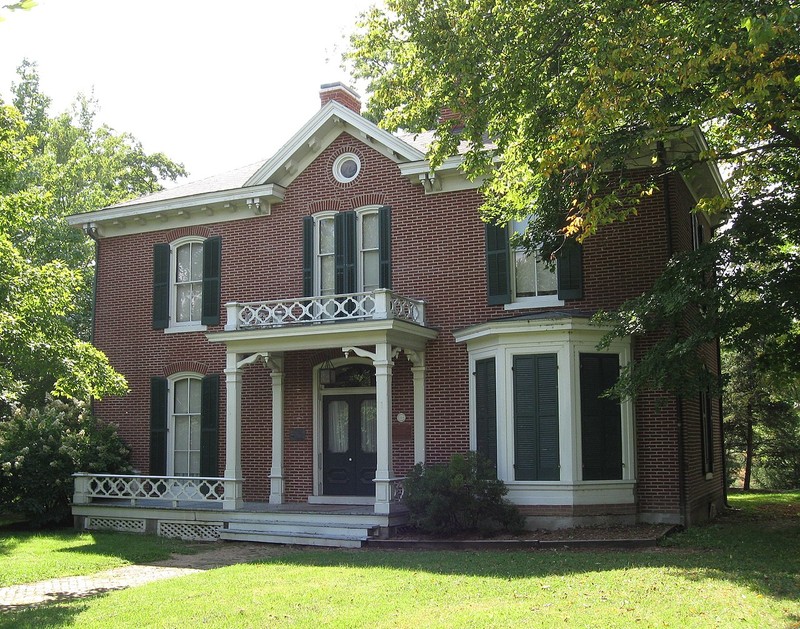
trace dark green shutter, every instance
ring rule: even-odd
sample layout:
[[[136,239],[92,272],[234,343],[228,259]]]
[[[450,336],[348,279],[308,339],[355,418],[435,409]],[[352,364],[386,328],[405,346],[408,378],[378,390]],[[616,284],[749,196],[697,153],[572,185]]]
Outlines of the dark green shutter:
[[[622,479],[622,453],[621,412],[619,402],[613,399],[601,397],[603,393],[616,383],[619,372],[619,357],[615,354],[580,354],[580,360],[581,427],[583,480],[609,480]]]
[[[213,374],[204,377],[202,381],[201,396],[201,426],[200,449],[200,475],[204,477],[215,477],[219,476],[218,465],[218,427],[219,405],[219,375]]]
[[[581,299],[583,295],[582,250],[582,246],[572,239],[568,239],[557,255],[557,269],[558,299],[563,300],[570,300]]]
[[[476,361],[475,365],[476,389],[476,451],[492,462],[495,472],[497,468],[497,426],[496,403],[496,367],[494,357]]]
[[[221,239],[218,235],[205,240],[203,244],[203,288],[201,324],[206,325],[218,325],[220,320],[219,316],[221,293]]]
[[[487,223],[485,229],[488,298],[489,305],[505,304],[510,303],[512,299],[510,283],[510,252],[507,227]]]
[[[152,324],[154,329],[166,329],[169,325],[170,276],[170,244],[155,244],[153,248],[153,292],[152,315]]]
[[[334,218],[335,279],[335,293],[344,294],[356,292],[357,281],[356,272],[357,241],[356,234],[356,213],[351,211],[337,213]]]
[[[560,480],[559,457],[558,402],[557,373],[557,359],[556,354],[514,355],[513,366],[514,404],[515,480]]]
[[[314,218],[306,215],[303,219],[303,297],[312,297],[314,292],[313,279],[314,253]]]
[[[167,428],[168,406],[168,382],[165,378],[153,377],[150,384],[150,459],[149,474],[160,476],[166,474],[167,454]]]
[[[379,288],[392,289],[391,276],[391,207],[385,206],[378,209],[379,245]]]

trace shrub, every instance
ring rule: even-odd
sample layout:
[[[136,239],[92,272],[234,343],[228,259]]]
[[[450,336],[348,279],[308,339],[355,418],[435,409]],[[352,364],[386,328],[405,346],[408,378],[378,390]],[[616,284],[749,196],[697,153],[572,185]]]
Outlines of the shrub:
[[[82,402],[48,399],[42,409],[28,409],[23,406],[16,407],[0,424],[0,500],[5,511],[21,515],[34,527],[67,522],[70,516],[70,507],[73,490],[72,474],[76,472],[100,472],[121,473],[130,472],[129,451],[117,433],[116,428],[93,417]]]
[[[454,454],[447,465],[416,465],[406,478],[404,501],[409,510],[410,523],[423,532],[446,535],[463,531],[478,531],[485,534],[502,530],[520,530],[523,526],[523,520],[516,507],[504,498],[508,490],[502,481],[497,479],[495,471],[488,460],[475,452],[464,454]]]

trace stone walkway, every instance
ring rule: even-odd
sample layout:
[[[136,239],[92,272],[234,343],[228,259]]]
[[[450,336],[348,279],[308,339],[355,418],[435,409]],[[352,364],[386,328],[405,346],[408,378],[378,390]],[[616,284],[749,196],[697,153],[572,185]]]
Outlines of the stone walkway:
[[[202,570],[191,568],[174,568],[162,566],[132,565],[99,572],[86,576],[76,576],[52,579],[44,581],[0,588],[0,612],[19,610],[30,606],[92,596],[111,591],[144,584],[154,581],[193,574]]]
[[[291,552],[286,548],[263,544],[238,543],[232,544],[225,543],[209,545],[208,549],[193,555],[173,555],[170,559],[148,565],[128,565],[84,576],[72,576],[0,588],[0,612],[8,612],[48,603],[83,598],[165,579],[185,576],[214,568],[261,559]]]

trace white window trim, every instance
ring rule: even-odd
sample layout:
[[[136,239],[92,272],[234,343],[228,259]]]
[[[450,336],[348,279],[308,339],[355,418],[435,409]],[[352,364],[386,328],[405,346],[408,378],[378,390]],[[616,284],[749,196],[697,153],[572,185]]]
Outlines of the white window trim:
[[[363,261],[362,254],[363,250],[362,235],[362,221],[365,214],[377,214],[382,205],[372,204],[355,209],[356,219],[356,245],[357,249],[356,256],[356,274],[357,292],[364,292]],[[313,244],[314,266],[313,270],[314,284],[313,288],[315,296],[321,296],[321,288],[322,272],[319,251],[320,236],[319,231],[321,221],[325,219],[334,219],[338,212],[334,211],[323,211],[313,215],[314,225],[314,240]]]
[[[175,454],[175,436],[176,432],[174,418],[174,394],[176,386],[176,382],[182,380],[190,378],[197,380],[202,392],[202,387],[203,375],[195,372],[181,372],[170,375],[167,379],[168,381],[167,434],[167,455],[166,468],[167,476],[175,476],[174,462]]]
[[[347,152],[338,156],[335,160],[332,166],[332,173],[335,179],[340,183],[345,184],[353,182],[360,175],[362,168],[362,164],[359,156],[351,152]],[[355,174],[351,177],[344,176],[340,171],[342,163],[348,160],[353,160],[357,166]]]
[[[557,294],[549,295],[517,297],[516,292],[516,255],[518,248],[512,246],[509,240],[509,284],[513,301],[504,305],[504,310],[515,310],[565,306],[564,300],[559,299]],[[509,223],[508,227],[509,233],[509,238],[513,235],[511,232],[514,228],[513,223]]]
[[[582,481],[582,464],[580,388],[580,371],[579,358],[581,353],[606,353],[619,355],[621,368],[631,361],[631,339],[617,339],[604,351],[597,350],[597,343],[606,330],[565,321],[519,322],[518,326],[480,326],[479,332],[457,335],[457,342],[466,342],[469,356],[470,449],[477,448],[475,374],[477,361],[494,357],[496,366],[496,402],[498,458],[497,463],[498,478],[504,481],[509,490],[508,499],[516,504],[559,505],[584,504],[632,504],[635,500],[634,492],[636,480],[634,404],[632,400],[624,400],[621,404],[623,476],[622,480]],[[514,355],[556,354],[558,367],[559,433],[560,481],[514,481],[514,443],[513,382],[512,369]]]
[[[364,285],[363,240],[363,216],[374,213],[377,217],[380,205],[370,205],[359,208],[355,210],[357,219],[356,223],[357,239],[357,285],[359,293],[365,291]],[[378,226],[378,250],[380,253],[380,226]],[[378,268],[379,281],[380,279],[380,268]]]
[[[324,211],[313,215],[314,224],[314,228],[313,232],[314,236],[313,249],[314,260],[313,275],[313,288],[315,296],[322,296],[322,267],[319,246],[321,241],[320,234],[320,226],[322,221],[326,219],[334,220],[337,212],[333,211]],[[334,285],[334,291],[330,294],[335,294],[335,282]],[[334,255],[334,267],[335,265],[335,252]],[[334,273],[334,283],[335,281],[335,271]]]
[[[177,266],[177,249],[186,244],[195,243],[204,244],[205,238],[198,236],[186,236],[175,240],[170,243],[170,268],[169,291],[169,326],[162,331],[167,334],[194,332],[203,332],[207,331],[207,326],[203,325],[200,321],[177,322],[177,291],[175,281]]]

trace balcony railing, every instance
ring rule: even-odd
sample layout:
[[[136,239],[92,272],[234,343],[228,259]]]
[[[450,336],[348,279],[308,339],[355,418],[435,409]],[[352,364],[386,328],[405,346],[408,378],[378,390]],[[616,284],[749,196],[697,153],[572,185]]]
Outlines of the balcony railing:
[[[397,319],[425,325],[425,302],[400,296],[386,289],[379,289],[371,292],[354,293],[304,298],[253,302],[230,302],[226,304],[227,312],[227,323],[224,330],[230,331],[279,327],[293,325],[353,321]]]

